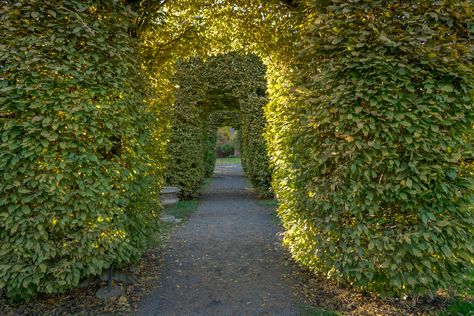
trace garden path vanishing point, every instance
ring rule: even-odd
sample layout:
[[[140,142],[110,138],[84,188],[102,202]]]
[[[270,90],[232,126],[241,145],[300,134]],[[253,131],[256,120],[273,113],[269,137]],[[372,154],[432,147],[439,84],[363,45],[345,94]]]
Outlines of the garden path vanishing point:
[[[188,223],[177,229],[171,237],[165,257],[158,287],[140,303],[139,315],[297,315],[296,302],[292,289],[291,279],[286,277],[291,273],[291,268],[285,264],[284,251],[277,236],[279,230],[273,210],[259,205],[254,195],[249,189],[250,185],[244,177],[241,165],[217,165],[210,186],[203,195],[197,212],[193,214]]]

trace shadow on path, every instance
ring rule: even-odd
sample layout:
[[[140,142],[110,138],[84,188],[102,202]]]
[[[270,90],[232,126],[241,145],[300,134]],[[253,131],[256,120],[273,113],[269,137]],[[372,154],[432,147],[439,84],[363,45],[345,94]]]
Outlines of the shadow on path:
[[[186,225],[177,229],[170,239],[170,245],[165,257],[159,285],[141,304],[138,315],[296,315],[295,299],[292,293],[290,281],[284,276],[290,274],[290,268],[284,264],[284,254],[277,236],[279,229],[274,220],[274,211],[258,205],[255,197],[251,192],[240,165],[217,165],[211,185],[203,196],[199,208]]]

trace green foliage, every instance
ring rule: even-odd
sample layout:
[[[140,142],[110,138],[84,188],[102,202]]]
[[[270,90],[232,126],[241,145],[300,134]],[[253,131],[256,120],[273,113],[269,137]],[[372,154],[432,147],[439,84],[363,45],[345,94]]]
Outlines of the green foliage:
[[[208,117],[207,126],[207,142],[205,150],[205,177],[211,177],[214,171],[215,166],[216,162],[216,154],[217,148],[216,144],[218,136],[217,130],[219,126],[226,125],[231,125],[236,127],[240,127],[240,115],[238,111],[224,110],[217,110],[210,113]]]
[[[199,201],[197,200],[181,200],[183,201],[179,201],[174,205],[173,205],[166,209],[166,214],[168,214],[180,219],[185,220],[189,219],[189,218],[197,209],[199,205]]]
[[[276,209],[278,206],[279,205],[277,200],[273,199],[266,199],[262,200],[259,200],[258,203],[260,205],[267,207]]]
[[[241,151],[242,164],[245,172],[248,176],[253,186],[261,197],[273,197],[271,186],[271,173],[268,162],[266,143],[263,137],[264,128],[266,124],[263,112],[263,108],[267,101],[264,96],[254,95],[246,100],[246,104],[242,109],[243,114],[242,116],[241,131],[240,135],[242,144]],[[265,91],[265,84],[263,81],[260,91]],[[249,114],[254,113],[253,116]]]
[[[297,306],[299,310],[299,314],[303,316],[337,316],[341,315],[340,313],[331,311],[328,311],[324,309],[311,306],[307,305],[300,305],[302,306]]]
[[[441,313],[440,316],[457,315],[473,315],[474,313],[474,303],[472,302],[458,300],[451,304],[447,309],[447,310]]]
[[[238,130],[237,129],[231,137],[230,142],[230,143],[233,147],[236,152],[237,156],[239,156],[240,150],[240,146],[241,138]]]
[[[59,292],[75,285],[81,278],[138,257],[153,229],[159,207],[157,198],[164,169],[164,151],[169,152],[166,181],[183,189],[183,196],[191,197],[214,168],[216,130],[223,111],[237,112],[243,167],[255,187],[263,194],[270,192],[268,157],[272,157],[273,187],[280,203],[279,211],[286,229],[286,242],[299,262],[341,281],[387,294],[426,294],[459,282],[473,265],[472,156],[473,97],[472,10],[471,1],[296,1],[299,11],[292,11],[279,1],[221,1],[210,7],[203,1],[112,1],[72,0],[63,2],[31,0],[27,1],[3,1],[0,10],[0,241],[0,285],[11,298],[26,298],[38,292]],[[269,69],[254,55],[225,54],[206,59],[187,59],[194,54],[209,55],[234,50],[257,51]],[[267,104],[265,74],[270,84]],[[261,137],[265,128],[268,145]]]
[[[207,140],[205,146],[206,147],[205,152],[204,164],[205,166],[205,177],[211,177],[213,173],[215,167],[216,159],[216,154],[217,148],[216,144],[217,138],[217,131],[213,125],[211,128],[208,128]]]
[[[159,208],[156,201],[160,183],[157,170],[162,167],[163,161],[156,151],[163,147],[163,140],[153,138],[154,130],[159,130],[155,116],[158,112],[151,113],[148,101],[152,91],[140,67],[141,59],[133,52],[137,47],[136,39],[130,36],[129,31],[134,14],[114,1],[30,1],[1,2],[0,14],[0,140],[0,286],[11,299],[25,299],[37,293],[59,292],[77,285],[80,279],[89,275],[96,275],[109,266],[123,264],[139,257],[154,226]]]
[[[205,142],[204,138],[203,129],[199,127],[182,125],[173,129],[173,134],[168,149],[170,153],[169,162],[166,176],[166,180],[168,184],[181,188],[180,196],[187,198],[193,197],[200,187],[205,176],[204,156],[205,156],[204,146]]]
[[[474,264],[474,237],[472,152],[473,100],[472,6],[469,1],[356,1],[315,1],[306,8],[307,16],[296,62],[293,68],[295,76],[272,80],[272,101],[266,111],[270,124],[267,132],[274,169],[274,186],[281,205],[279,211],[286,229],[286,241],[296,259],[302,264],[323,272],[334,279],[386,294],[433,294],[440,288],[454,287]]]
[[[217,158],[215,163],[218,165],[222,165],[237,164],[241,164],[241,158],[239,157],[231,157],[229,158]]]
[[[204,145],[207,138],[206,130],[204,125],[205,111],[203,107],[198,105],[202,93],[199,89],[200,84],[199,79],[190,75],[198,71],[201,63],[196,58],[186,63],[182,62],[178,64],[175,80],[179,87],[176,91],[176,102],[174,106],[174,110],[172,134],[168,147],[169,157],[169,162],[167,167],[166,180],[168,184],[180,187],[182,197],[190,198],[199,190],[205,175],[204,159],[205,157],[205,149]]]
[[[241,130],[241,138],[244,169],[254,185],[263,193],[268,193],[270,186],[270,173],[264,140],[262,135],[265,122],[262,109],[266,100],[264,96],[257,96],[265,90],[265,68],[259,59],[254,55],[244,55],[233,53],[212,57],[203,62],[198,59],[193,59],[179,64],[175,79],[177,85],[176,100],[174,111],[173,135],[169,145],[170,161],[167,173],[167,183],[181,187],[182,197],[191,197],[196,194],[205,176],[211,176],[214,169],[216,145],[216,129],[220,126],[232,126]]]
[[[219,148],[222,153],[223,153],[224,157],[228,157],[233,156],[234,152],[234,147],[230,144],[224,144]]]

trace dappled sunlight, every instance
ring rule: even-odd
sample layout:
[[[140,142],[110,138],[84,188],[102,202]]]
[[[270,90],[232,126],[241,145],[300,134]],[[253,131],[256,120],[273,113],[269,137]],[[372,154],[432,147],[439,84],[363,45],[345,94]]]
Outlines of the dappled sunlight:
[[[278,197],[278,212],[284,228],[284,242],[298,264],[356,290],[395,298],[436,298],[440,290],[472,299],[472,291],[462,291],[474,263],[473,165],[472,152],[474,117],[473,105],[474,77],[472,42],[472,2],[467,0],[439,1],[392,1],[194,0],[172,1],[133,0],[99,1],[70,0],[65,2],[0,0],[0,274],[0,291],[11,301],[28,300],[41,293],[63,293],[77,286],[85,277],[101,275],[102,270],[138,260],[160,228],[157,221],[163,210],[160,194],[163,185],[180,186],[182,198],[198,197],[205,177],[249,179],[259,197]],[[241,153],[241,165],[216,164],[216,128],[229,125],[238,130],[236,142]],[[364,307],[356,305],[350,312],[364,314]],[[372,303],[366,304],[373,314],[379,311]]]

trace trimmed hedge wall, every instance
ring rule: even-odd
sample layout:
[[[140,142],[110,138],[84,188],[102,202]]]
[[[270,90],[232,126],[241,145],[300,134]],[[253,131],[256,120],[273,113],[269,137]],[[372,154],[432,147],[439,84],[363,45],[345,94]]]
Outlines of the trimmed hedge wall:
[[[205,170],[204,162],[205,152],[205,144],[207,139],[207,135],[204,123],[207,116],[207,107],[200,102],[204,97],[204,92],[200,89],[201,83],[198,77],[191,74],[199,73],[201,66],[201,61],[197,59],[192,59],[187,62],[179,62],[175,77],[175,82],[179,87],[176,91],[176,101],[173,112],[173,120],[172,135],[168,147],[169,159],[166,172],[166,180],[167,184],[180,187],[181,189],[180,195],[187,198],[192,197],[199,189],[204,178]]]
[[[241,132],[240,136],[241,146],[241,155],[242,165],[244,170],[256,191],[259,196],[267,198],[273,197],[271,185],[271,173],[268,160],[266,144],[263,134],[266,123],[263,111],[263,108],[267,102],[266,97],[254,95],[245,100],[245,106],[242,106]]]
[[[172,101],[170,80],[177,56],[188,56],[193,52],[216,52],[215,48],[197,47],[209,34],[201,32],[202,22],[186,25],[186,14],[167,17],[160,9],[164,2],[138,1],[133,2],[78,0],[65,1],[32,0],[24,1],[3,1],[0,10],[0,191],[0,286],[11,299],[25,299],[37,293],[59,292],[75,286],[82,277],[99,274],[103,269],[135,260],[145,248],[160,209],[158,196],[164,170],[164,149],[169,151],[167,183],[180,186],[185,197],[195,194],[205,175],[211,175],[215,160],[215,128],[209,126],[215,111],[239,111],[243,168],[260,194],[270,194],[268,156],[273,168],[273,187],[280,202],[279,213],[286,229],[285,239],[296,260],[337,280],[386,294],[430,294],[458,283],[474,263],[474,240],[472,144],[474,74],[472,43],[474,26],[471,1],[338,1],[334,0],[298,1],[298,11],[284,17],[288,23],[278,35],[258,44],[269,66],[270,102],[265,108],[265,68],[257,57],[235,53],[178,63],[174,113],[163,112]],[[278,25],[282,19],[276,7],[263,23]],[[255,32],[241,29],[242,38],[254,38]],[[266,128],[269,157],[261,135]],[[190,3],[191,15],[199,11],[199,4]],[[171,114],[173,115],[171,141],[167,143]],[[263,47],[279,47],[279,51],[267,53]],[[295,36],[302,36],[297,48],[292,45]],[[241,20],[246,27],[259,19]],[[263,32],[256,35],[260,39],[270,34]],[[184,8],[176,2],[176,11]]]
[[[463,276],[474,264],[474,237],[472,151],[472,136],[474,120],[473,97],[474,86],[472,40],[473,32],[472,5],[467,1],[314,1],[306,9],[307,14],[293,76],[271,82],[272,101],[266,110],[270,125],[266,132],[275,173],[274,187],[281,203],[279,211],[286,229],[286,241],[296,259],[304,265],[327,274],[331,278],[385,294],[433,294],[440,288],[447,289],[461,282]]]
[[[243,166],[246,173],[258,191],[262,194],[269,194],[270,184],[270,174],[263,135],[263,128],[265,121],[262,108],[267,101],[264,95],[265,87],[265,68],[260,60],[254,55],[243,55],[234,53],[211,57],[204,62],[196,58],[179,64],[175,81],[178,86],[174,111],[173,135],[169,147],[170,162],[167,173],[167,183],[181,187],[181,196],[187,198],[196,194],[205,176],[211,176],[214,169],[215,157],[216,129],[221,125],[230,124],[237,128],[241,127],[242,139]]]
[[[140,69],[140,60],[134,52],[136,40],[129,35],[130,20],[136,18],[133,14],[113,1],[68,1],[63,3],[31,0],[13,4],[3,3],[0,9],[0,138],[0,285],[11,299],[25,299],[39,292],[46,293],[60,292],[77,285],[80,279],[89,275],[96,275],[109,266],[129,262],[139,256],[153,230],[159,208],[157,197],[160,181],[155,169],[164,162],[153,150],[164,146],[150,136],[157,125],[155,118],[148,110],[149,87]]]

